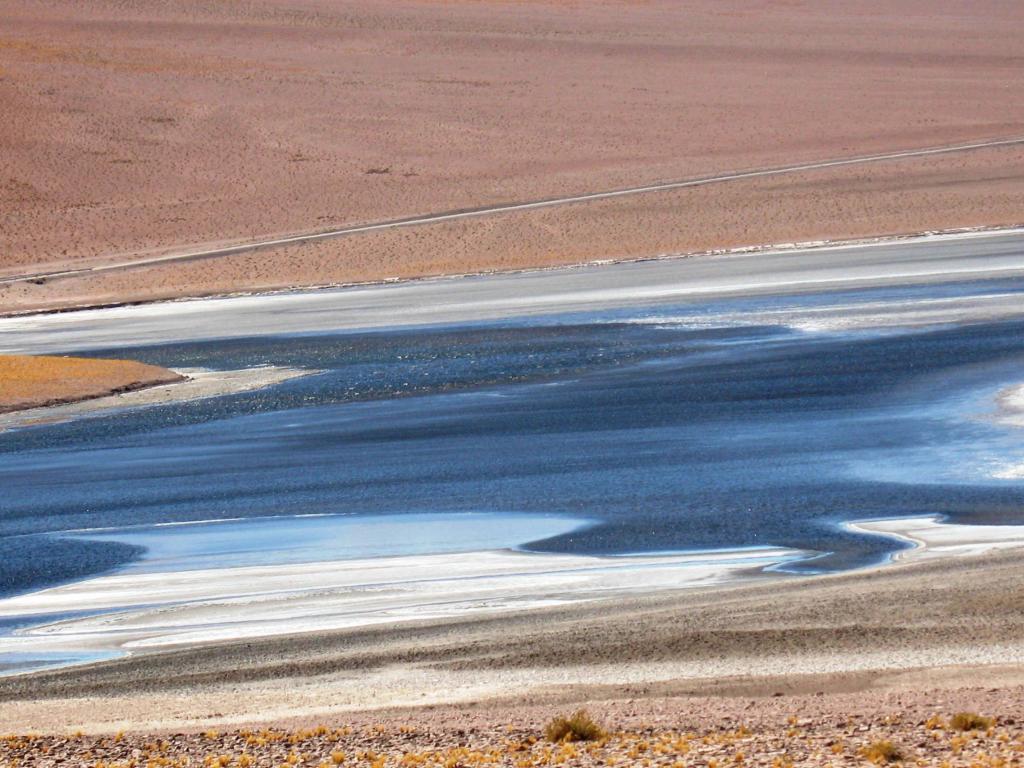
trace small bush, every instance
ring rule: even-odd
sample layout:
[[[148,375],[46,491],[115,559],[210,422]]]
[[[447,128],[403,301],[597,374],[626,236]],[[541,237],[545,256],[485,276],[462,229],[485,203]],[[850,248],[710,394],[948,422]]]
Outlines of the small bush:
[[[605,730],[593,720],[585,710],[578,710],[569,717],[559,716],[552,719],[545,728],[545,737],[552,742],[594,741],[605,737]]]
[[[891,741],[885,740],[881,740],[872,743],[863,749],[863,756],[875,764],[882,764],[900,761],[904,758],[901,749]]]
[[[954,715],[950,721],[950,726],[953,730],[965,732],[979,730],[987,730],[994,725],[994,719],[971,712],[961,712]]]

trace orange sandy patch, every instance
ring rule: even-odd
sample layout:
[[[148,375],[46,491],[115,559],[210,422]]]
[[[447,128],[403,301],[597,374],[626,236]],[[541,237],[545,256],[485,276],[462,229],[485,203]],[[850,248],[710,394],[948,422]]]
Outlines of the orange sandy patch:
[[[4,412],[78,401],[183,380],[182,375],[160,367],[127,360],[107,360],[65,357],[12,355],[0,355],[0,412]]]

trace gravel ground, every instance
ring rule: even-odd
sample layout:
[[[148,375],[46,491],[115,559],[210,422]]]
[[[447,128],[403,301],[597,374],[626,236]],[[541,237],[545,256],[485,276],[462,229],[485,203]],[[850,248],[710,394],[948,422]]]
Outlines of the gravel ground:
[[[1024,749],[1024,688],[970,689],[893,694],[865,693],[849,695],[749,698],[616,700],[590,703],[590,712],[606,733],[595,741],[551,743],[543,735],[547,721],[566,710],[541,706],[445,708],[358,715],[287,727],[262,726],[218,732],[41,736],[13,735],[0,739],[0,760],[6,766],[199,766],[429,766],[596,766],[633,765],[656,766],[841,766],[899,762],[910,765],[961,766],[1004,766],[1020,764]],[[970,711],[986,719],[970,732],[954,726],[954,715]]]

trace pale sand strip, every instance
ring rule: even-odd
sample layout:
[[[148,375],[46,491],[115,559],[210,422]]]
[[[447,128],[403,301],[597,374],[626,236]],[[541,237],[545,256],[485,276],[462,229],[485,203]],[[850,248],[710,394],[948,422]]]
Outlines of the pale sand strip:
[[[854,532],[889,536],[913,544],[912,548],[895,553],[893,560],[931,559],[979,555],[996,550],[1013,549],[1024,546],[1024,525],[973,525],[949,523],[936,516],[852,522],[845,525]]]
[[[661,258],[635,262],[371,284],[341,288],[246,295],[94,309],[52,314],[0,317],[0,351],[7,352],[105,348],[276,333],[334,332],[469,322],[577,311],[588,311],[716,297],[921,284],[1024,275],[1024,258],[1014,244],[1024,237],[1021,229],[978,233],[966,232],[818,247],[783,247],[704,258]],[[1011,297],[976,307],[977,300],[945,305],[944,322],[956,317],[954,311],[973,321],[1020,315],[1020,305]],[[898,302],[888,311],[897,316],[903,313]],[[126,323],[133,329],[130,340],[124,333]]]
[[[69,404],[24,410],[0,415],[0,431],[16,428],[69,421],[75,419],[106,415],[114,411],[155,406],[175,402],[200,399],[250,391],[284,382],[316,371],[270,366],[263,366],[239,370],[226,371],[192,368],[172,369],[188,378],[183,381]]]
[[[858,530],[921,542],[907,562],[832,577],[736,579],[725,560],[695,589],[657,591],[658,575],[672,572],[626,562],[617,575],[606,570],[560,573],[544,554],[545,569],[527,568],[528,556],[505,552],[461,555],[464,571],[448,565],[441,578],[425,579],[420,588],[455,598],[450,615],[443,599],[423,607],[424,594],[412,595],[415,611],[395,598],[401,586],[352,572],[346,577],[356,589],[269,592],[235,599],[218,596],[250,586],[251,568],[219,581],[210,573],[151,575],[167,587],[167,601],[189,594],[210,597],[179,608],[173,602],[102,618],[61,623],[23,637],[34,651],[92,642],[97,649],[156,637],[161,644],[176,637],[198,645],[111,662],[0,680],[0,716],[14,728],[114,730],[121,727],[174,728],[411,705],[553,695],[570,699],[598,686],[681,686],[683,690],[712,691],[724,683],[739,689],[794,685],[810,676],[825,690],[852,675],[897,686],[913,669],[945,668],[954,680],[953,667],[976,670],[975,681],[989,680],[984,666],[1024,665],[1024,619],[1018,608],[1020,554],[1004,548],[1024,544],[1024,527],[950,525],[920,518],[856,524]],[[144,597],[150,586],[131,577],[142,593],[132,596],[132,584],[109,577],[12,599],[9,611],[95,605]],[[372,624],[331,629],[319,619],[352,598],[355,612],[375,604],[383,609]],[[306,631],[277,637],[235,634],[233,621],[257,616],[268,626]],[[430,556],[406,561],[407,576],[443,572]],[[474,589],[465,573],[506,573],[515,564],[510,582],[486,578]],[[502,604],[490,587],[498,583],[526,600]],[[317,565],[288,570],[316,584]],[[577,593],[578,603],[559,602],[564,592]]]
[[[198,644],[476,614],[488,614],[721,583],[753,571],[799,557],[801,552],[779,549],[701,552],[654,556],[601,557],[519,552],[506,550],[365,559],[149,573],[123,572],[0,600],[0,617],[19,617],[85,611],[102,611],[102,615],[61,621],[0,638],[0,653],[82,651],[141,651]]]
[[[473,616],[211,645],[34,675],[0,679],[0,718],[8,730],[53,732],[198,728],[289,717],[346,718],[342,713],[387,707],[458,702],[576,702],[673,694],[767,695],[775,691],[832,691],[1006,684],[1024,679],[1024,618],[1019,609],[1021,555],[1006,551],[974,557],[919,561],[835,576],[777,579],[629,597],[485,617]]]

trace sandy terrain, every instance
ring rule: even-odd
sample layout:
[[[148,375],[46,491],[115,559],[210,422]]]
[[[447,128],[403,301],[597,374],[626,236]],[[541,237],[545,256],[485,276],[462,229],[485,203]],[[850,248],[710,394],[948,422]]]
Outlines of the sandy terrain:
[[[0,355],[0,413],[69,403],[181,381],[185,378],[182,374],[156,366],[125,360],[102,360],[82,358],[20,355]]]
[[[738,169],[1024,134],[1020,4],[988,0],[966,11],[960,2],[809,2],[761,5],[716,2],[411,2],[259,0],[249,3],[95,2],[0,0],[0,93],[7,117],[0,128],[0,254],[0,270],[17,273],[202,244],[215,244],[448,209],[598,190]],[[762,243],[1021,222],[1024,150],[1003,148],[680,191],[352,238],[316,245],[117,275],[0,288],[3,309],[518,267]]]

